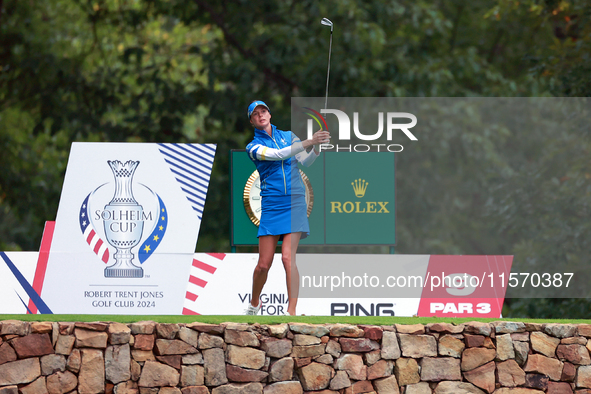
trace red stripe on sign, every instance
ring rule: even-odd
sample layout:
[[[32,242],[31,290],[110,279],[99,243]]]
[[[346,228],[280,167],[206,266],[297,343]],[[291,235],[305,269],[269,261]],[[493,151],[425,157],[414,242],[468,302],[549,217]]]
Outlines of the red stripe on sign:
[[[207,282],[201,279],[191,275],[189,281],[191,283],[204,288],[207,283]]]
[[[109,258],[109,249],[107,248],[103,254],[102,259],[103,262],[106,263],[108,262]]]
[[[43,232],[37,264],[32,286],[39,296],[41,294],[43,285],[47,267],[51,245],[55,227],[55,221],[47,221]],[[38,310],[32,300],[29,300],[28,308],[32,314],[36,314]]]
[[[96,234],[94,230],[91,230],[91,231],[88,236],[87,239],[87,243],[90,244],[95,234]]]
[[[99,239],[95,246],[93,250],[95,254],[98,254],[99,251],[101,246],[102,246],[103,242],[101,239]]]
[[[220,260],[223,260],[225,258],[226,254],[224,253],[207,253],[207,255],[211,256]]]
[[[187,291],[186,293],[186,297],[185,298],[189,300],[194,302],[197,298],[198,297],[197,295]]]
[[[193,311],[186,308],[183,308],[182,314],[185,315],[201,315],[198,313]]]
[[[212,274],[216,271],[216,268],[210,265],[200,261],[194,259],[193,262],[193,266],[200,269]]]

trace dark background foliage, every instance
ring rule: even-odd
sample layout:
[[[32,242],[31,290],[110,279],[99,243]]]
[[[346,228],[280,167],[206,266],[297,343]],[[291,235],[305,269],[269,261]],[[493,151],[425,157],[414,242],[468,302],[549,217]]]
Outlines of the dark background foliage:
[[[466,0],[414,1],[408,0],[332,1],[80,0],[0,0],[0,250],[37,250],[45,220],[54,220],[71,141],[181,142],[216,142],[217,154],[197,251],[229,251],[228,150],[243,148],[253,133],[244,110],[253,98],[263,99],[273,107],[273,123],[288,128],[291,96],[324,96],[329,31],[318,22],[328,16],[335,24],[330,96],[355,97],[585,97],[591,94],[591,6],[583,0],[485,0],[476,2]],[[397,253],[448,254],[515,254],[515,268],[559,266],[582,275],[589,275],[588,260],[591,254],[589,128],[585,125],[548,135],[543,128],[532,130],[442,130],[436,139],[425,136],[423,145],[399,158],[397,180],[399,217]],[[589,317],[586,299],[514,299],[507,302],[505,315],[543,317]]]

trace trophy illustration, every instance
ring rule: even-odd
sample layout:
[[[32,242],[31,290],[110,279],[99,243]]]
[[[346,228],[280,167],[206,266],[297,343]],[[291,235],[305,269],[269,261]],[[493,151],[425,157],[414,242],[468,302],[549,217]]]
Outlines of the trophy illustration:
[[[115,179],[115,192],[112,200],[104,209],[103,216],[106,239],[117,251],[113,256],[116,261],[113,265],[105,268],[104,277],[129,278],[143,278],[143,268],[133,265],[132,261],[134,256],[130,250],[140,242],[143,231],[143,209],[134,198],[132,191],[132,183],[133,175],[140,162],[131,160],[124,163],[116,161],[107,161],[113,172]]]

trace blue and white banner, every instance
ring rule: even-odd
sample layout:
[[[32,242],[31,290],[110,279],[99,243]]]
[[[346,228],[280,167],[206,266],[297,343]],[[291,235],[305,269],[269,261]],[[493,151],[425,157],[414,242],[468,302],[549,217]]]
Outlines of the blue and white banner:
[[[33,298],[36,293],[33,289],[32,285],[37,267],[39,252],[0,252],[0,301],[0,314],[22,314],[27,313],[29,299]]]

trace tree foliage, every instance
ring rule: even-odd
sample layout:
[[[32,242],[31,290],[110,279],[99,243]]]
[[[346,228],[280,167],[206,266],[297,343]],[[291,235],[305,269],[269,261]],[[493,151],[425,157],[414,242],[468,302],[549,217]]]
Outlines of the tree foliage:
[[[228,149],[243,148],[251,137],[252,130],[245,116],[245,108],[254,98],[265,99],[273,110],[273,122],[284,129],[289,126],[290,98],[324,96],[329,31],[318,22],[327,16],[335,23],[330,95],[347,97],[483,97],[590,96],[591,7],[583,0],[389,1],[297,1],[117,0],[2,0],[0,8],[0,249],[37,250],[44,221],[55,219],[70,144],[74,141],[182,142],[216,142],[217,154],[198,247],[202,251],[229,251]],[[586,123],[548,136],[546,129],[520,130],[517,124],[501,129],[473,129],[468,121],[463,130],[442,128],[437,135],[423,136],[421,145],[398,158],[399,253],[514,254],[517,266],[558,263],[586,276],[585,262],[591,248],[589,224],[589,131]]]

